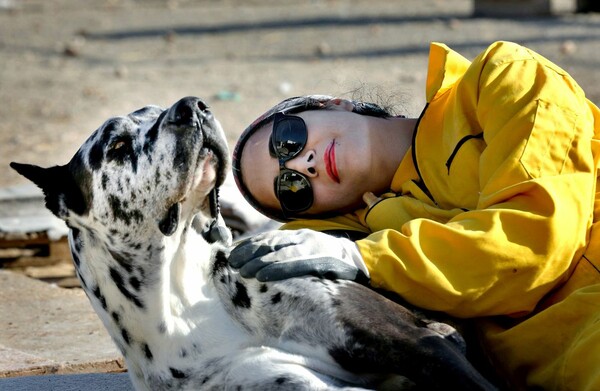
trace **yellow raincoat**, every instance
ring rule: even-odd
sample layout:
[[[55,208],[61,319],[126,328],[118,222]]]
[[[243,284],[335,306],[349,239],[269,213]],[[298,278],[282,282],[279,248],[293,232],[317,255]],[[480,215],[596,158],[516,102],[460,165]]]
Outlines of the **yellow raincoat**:
[[[540,387],[549,390],[600,390],[600,227],[600,197],[596,192],[600,154],[600,111],[585,96],[581,88],[565,71],[533,51],[509,42],[496,42],[471,62],[442,44],[431,44],[426,90],[427,105],[419,119],[412,147],[401,163],[386,194],[370,209],[326,220],[296,220],[285,225],[287,229],[307,227],[323,231],[343,229],[371,233],[367,237],[356,242],[370,272],[372,285],[396,292],[415,305],[461,317],[478,317],[482,340],[495,367],[518,388]]]

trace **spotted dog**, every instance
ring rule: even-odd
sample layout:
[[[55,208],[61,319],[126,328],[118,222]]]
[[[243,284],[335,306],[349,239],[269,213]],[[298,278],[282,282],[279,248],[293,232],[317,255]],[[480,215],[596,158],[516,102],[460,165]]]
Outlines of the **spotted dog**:
[[[411,311],[356,283],[307,277],[267,283],[244,279],[227,262],[231,238],[218,212],[216,188],[223,183],[229,164],[227,144],[219,123],[200,99],[188,96],[167,109],[151,106],[107,121],[91,135],[68,164],[47,168],[11,162],[11,166],[44,190],[46,206],[70,227],[69,241],[78,278],[91,303],[125,358],[135,389],[218,390],[319,390],[389,388],[401,385],[426,389],[490,389],[494,388],[465,360],[461,340],[450,326],[424,320]]]

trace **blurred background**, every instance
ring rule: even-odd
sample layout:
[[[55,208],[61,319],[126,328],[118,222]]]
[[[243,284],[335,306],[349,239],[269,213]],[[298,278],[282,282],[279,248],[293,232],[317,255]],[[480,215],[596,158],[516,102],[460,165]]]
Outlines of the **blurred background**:
[[[66,163],[89,134],[110,116],[122,115],[148,104],[168,106],[185,95],[195,95],[206,99],[222,123],[232,144],[245,126],[270,106],[288,96],[315,93],[362,97],[394,104],[399,113],[418,115],[424,102],[423,93],[429,42],[442,41],[470,59],[491,42],[497,40],[512,40],[530,47],[559,64],[573,75],[596,103],[600,102],[600,13],[576,13],[576,0],[552,0],[222,0],[0,0],[0,187],[24,182],[7,167],[11,160],[47,165]],[[531,5],[549,3],[549,12],[538,12]]]

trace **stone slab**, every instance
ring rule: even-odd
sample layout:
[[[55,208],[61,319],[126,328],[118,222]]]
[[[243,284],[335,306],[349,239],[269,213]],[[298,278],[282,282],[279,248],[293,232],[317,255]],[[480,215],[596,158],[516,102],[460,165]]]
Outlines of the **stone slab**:
[[[64,289],[12,272],[0,270],[0,378],[16,376],[48,374],[99,372],[121,372],[125,370],[124,361],[92,307],[83,291],[79,289]]]

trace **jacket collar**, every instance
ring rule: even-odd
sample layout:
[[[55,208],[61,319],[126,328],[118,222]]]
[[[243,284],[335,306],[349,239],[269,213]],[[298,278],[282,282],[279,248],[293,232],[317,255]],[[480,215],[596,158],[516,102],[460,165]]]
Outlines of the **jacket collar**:
[[[426,84],[426,102],[429,103],[437,96],[444,93],[447,90],[465,73],[471,62],[461,55],[454,51],[444,44],[435,42],[431,42],[430,47],[428,70]]]

